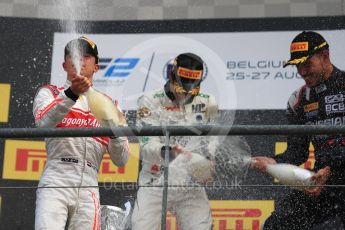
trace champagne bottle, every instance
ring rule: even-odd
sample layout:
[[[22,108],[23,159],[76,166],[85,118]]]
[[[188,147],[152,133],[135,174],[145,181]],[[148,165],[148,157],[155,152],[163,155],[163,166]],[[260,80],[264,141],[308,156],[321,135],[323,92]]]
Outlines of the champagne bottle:
[[[314,185],[315,185],[314,181],[311,180],[311,178],[314,174],[314,172],[307,170],[291,164],[281,163],[277,163],[279,164],[271,164],[267,166],[267,172],[276,179],[279,180],[279,183],[287,185],[295,189],[302,190],[308,189],[309,188]]]
[[[212,181],[215,173],[215,167],[211,161],[205,158],[205,157],[195,153],[193,153],[189,155],[189,160],[187,166],[187,170],[193,182],[202,183],[204,183]]]
[[[97,120],[102,126],[102,127],[106,127],[125,126],[127,123],[125,118],[122,112],[116,107],[111,99],[102,93],[90,87],[84,94],[86,96],[91,113],[94,115]]]

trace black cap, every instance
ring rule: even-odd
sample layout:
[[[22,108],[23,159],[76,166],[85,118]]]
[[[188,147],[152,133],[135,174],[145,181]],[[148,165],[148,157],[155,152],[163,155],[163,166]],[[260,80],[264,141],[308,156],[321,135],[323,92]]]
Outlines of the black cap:
[[[94,42],[87,38],[83,36],[76,39],[72,40],[66,44],[64,52],[65,57],[73,52],[73,50],[78,50],[76,51],[80,52],[80,55],[87,54],[94,56],[96,58],[96,62],[97,64],[99,60],[98,53],[97,45]]]
[[[288,65],[295,65],[303,63],[310,57],[314,54],[325,49],[326,49],[330,48],[326,40],[318,33],[311,31],[303,31],[303,32],[297,35],[293,40],[290,47],[291,58],[284,65],[285,68]]]

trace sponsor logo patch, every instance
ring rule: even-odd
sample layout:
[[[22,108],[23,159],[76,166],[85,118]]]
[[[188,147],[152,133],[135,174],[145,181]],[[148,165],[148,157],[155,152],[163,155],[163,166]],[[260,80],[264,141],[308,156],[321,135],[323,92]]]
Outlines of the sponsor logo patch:
[[[335,103],[344,101],[344,97],[343,94],[339,94],[335,95],[330,95],[325,97],[325,103],[329,104],[330,103]]]
[[[325,84],[321,84],[315,87],[315,89],[316,93],[320,93],[326,91],[327,90],[327,86]]]
[[[319,110],[315,110],[305,113],[306,117],[311,118],[318,116],[319,112]]]
[[[343,117],[338,117],[328,118],[323,120],[319,120],[315,121],[315,124],[320,125],[345,125],[345,116],[341,116]]]
[[[292,53],[295,52],[308,51],[308,42],[294,42],[296,43],[292,43],[290,48],[290,52]]]
[[[327,114],[341,113],[345,112],[345,106],[344,102],[339,102],[341,103],[327,104],[325,105],[325,109]]]
[[[206,105],[203,103],[199,104],[193,104],[192,107],[192,112],[194,113],[198,113],[205,112],[206,110]]]
[[[196,80],[201,79],[202,75],[202,70],[191,70],[186,68],[180,67],[179,67],[177,71],[177,75],[184,78]]]
[[[180,111],[180,110],[179,106],[165,106],[164,109],[168,111]]]
[[[317,102],[313,102],[315,103],[311,103],[304,106],[304,112],[309,112],[313,110],[315,110],[319,108],[319,103]]]
[[[151,115],[151,111],[150,109],[146,107],[141,107],[143,108],[138,109],[137,114],[138,117],[142,118],[147,117]]]

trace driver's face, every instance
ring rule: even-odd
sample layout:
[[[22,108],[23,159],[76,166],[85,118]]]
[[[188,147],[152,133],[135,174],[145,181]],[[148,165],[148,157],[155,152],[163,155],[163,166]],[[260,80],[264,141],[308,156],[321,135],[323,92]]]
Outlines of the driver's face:
[[[304,63],[296,65],[297,69],[298,72],[305,81],[307,86],[310,87],[314,87],[321,83],[323,81],[325,73],[324,64],[324,57],[321,53],[317,53],[312,56],[305,61]]]
[[[170,84],[170,91],[173,92],[174,95],[177,103],[183,105],[181,104],[185,104],[193,95],[190,92],[192,91],[188,90],[188,91],[181,86],[181,85],[176,82],[172,81]]]
[[[76,72],[80,72],[80,74],[88,78],[91,78],[94,73],[98,71],[100,65],[96,64],[96,59],[93,55],[85,54],[80,57],[76,59],[73,55],[68,55],[65,57],[65,61],[63,64],[64,70],[68,73],[66,74],[70,75]],[[74,62],[77,61],[79,65],[79,70],[76,69],[77,67]]]

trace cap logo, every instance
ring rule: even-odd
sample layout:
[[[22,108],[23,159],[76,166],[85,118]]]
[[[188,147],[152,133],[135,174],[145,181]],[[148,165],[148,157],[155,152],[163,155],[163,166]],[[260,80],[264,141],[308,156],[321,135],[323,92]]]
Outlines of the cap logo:
[[[293,53],[293,52],[308,51],[309,48],[308,43],[309,42],[294,42],[296,43],[292,43],[290,48],[290,52]]]
[[[95,49],[96,44],[94,42],[83,36],[79,38],[82,39],[88,42],[89,44],[92,48],[93,49]]]
[[[290,64],[296,65],[297,64],[303,63],[307,60],[309,56],[306,56],[298,59],[295,59],[287,62]]]
[[[328,42],[324,42],[314,48],[314,50],[316,50],[320,49],[328,44],[326,43]]]
[[[196,80],[201,79],[202,75],[202,70],[191,70],[186,68],[180,67],[178,67],[177,74],[179,76],[184,78]]]

